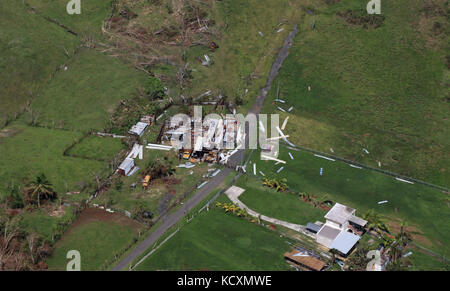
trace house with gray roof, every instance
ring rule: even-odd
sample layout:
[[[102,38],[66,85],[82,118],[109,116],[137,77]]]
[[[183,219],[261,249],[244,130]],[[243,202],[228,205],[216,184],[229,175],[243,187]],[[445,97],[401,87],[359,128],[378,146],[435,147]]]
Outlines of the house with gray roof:
[[[330,249],[335,249],[345,256],[350,252],[359,240],[364,228],[367,223],[364,219],[355,216],[356,210],[347,206],[337,203],[336,203],[325,216],[326,221],[319,230],[316,235],[316,242]]]

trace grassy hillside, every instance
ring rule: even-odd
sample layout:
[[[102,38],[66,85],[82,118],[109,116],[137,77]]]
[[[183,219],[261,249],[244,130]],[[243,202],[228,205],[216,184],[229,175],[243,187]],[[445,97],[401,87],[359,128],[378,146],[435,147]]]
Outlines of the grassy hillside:
[[[15,114],[26,106],[27,102],[36,96],[40,89],[51,77],[56,70],[74,54],[73,50],[79,43],[78,39],[57,26],[30,11],[19,1],[0,0],[0,49],[1,53],[0,64],[0,86],[2,90],[0,96],[0,127],[4,126],[7,117],[14,118]]]
[[[134,69],[118,60],[96,51],[86,49],[79,52],[67,65],[67,70],[60,71],[55,77],[44,89],[40,95],[32,104],[32,108],[35,114],[39,114],[38,123],[43,126],[61,128],[86,132],[91,129],[102,130],[121,99],[129,98],[148,77],[144,74]]]
[[[255,155],[253,159],[257,165],[257,171],[261,171],[268,177],[287,178],[287,183],[291,190],[306,193],[313,195],[321,201],[330,200],[344,204],[357,209],[357,215],[363,216],[369,209],[373,209],[389,218],[389,222],[395,229],[401,220],[405,220],[421,234],[417,239],[418,243],[448,257],[449,251],[448,244],[450,238],[446,230],[449,222],[448,199],[444,193],[418,184],[413,185],[397,181],[392,177],[364,169],[357,169],[338,161],[331,161],[316,157],[309,153],[301,151],[296,152],[282,147],[280,151],[280,159],[287,161],[286,165],[276,165],[270,161],[262,161]],[[267,200],[265,204],[260,206],[260,212],[270,211],[274,203],[279,204],[278,200],[282,199],[289,201],[289,199],[274,193],[271,200]],[[291,220],[298,219],[302,215],[286,211],[285,215],[291,215]],[[377,201],[388,200],[386,204],[378,205]],[[289,151],[293,155],[294,160],[289,159]],[[276,173],[282,166],[285,168],[279,173]],[[323,168],[323,176],[320,175],[320,168]],[[247,171],[252,171],[249,165]],[[303,203],[299,199],[298,204]],[[258,181],[253,183],[263,183]]]
[[[285,238],[281,238],[277,233],[260,226],[251,223],[247,220],[230,214],[226,214],[223,210],[213,207],[208,212],[204,211],[185,226],[172,238],[157,250],[140,265],[136,270],[261,270],[290,270],[284,260],[283,255],[290,247]]]
[[[287,102],[280,107],[287,109],[293,106],[286,134],[290,134],[293,143],[328,152],[332,149],[338,155],[376,166],[380,160],[383,168],[449,187],[450,173],[448,166],[450,159],[450,147],[448,88],[449,76],[446,57],[448,46],[446,10],[442,1],[422,1],[412,0],[384,1],[382,9],[382,26],[365,28],[348,22],[353,20],[337,15],[350,9],[357,12],[365,9],[366,2],[348,0],[329,5],[319,0],[316,15],[305,13],[302,28],[280,73],[280,98]],[[266,107],[266,112],[274,112],[273,100],[276,95],[276,86],[273,86]],[[431,2],[439,5],[430,10],[427,5]],[[363,154],[362,148],[369,149],[370,155]],[[282,113],[282,119],[289,114]]]
[[[14,124],[0,131],[0,150],[2,154],[2,158],[0,161],[0,190],[4,190],[4,187],[9,184],[22,185],[24,181],[34,179],[36,175],[44,173],[54,185],[55,190],[60,193],[64,193],[68,191],[77,191],[81,188],[80,183],[86,182],[92,179],[90,175],[94,172],[103,172],[108,171],[108,164],[103,162],[82,159],[71,157],[63,156],[64,150],[81,138],[81,134],[67,131],[57,131],[41,128],[35,128],[26,126],[19,124]]]

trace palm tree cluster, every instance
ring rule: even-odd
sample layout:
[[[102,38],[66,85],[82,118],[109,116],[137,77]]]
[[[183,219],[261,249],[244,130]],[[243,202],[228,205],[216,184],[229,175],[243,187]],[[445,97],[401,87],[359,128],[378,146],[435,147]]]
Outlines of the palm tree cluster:
[[[29,204],[34,204],[37,200],[38,207],[41,207],[41,199],[47,200],[56,198],[57,193],[53,190],[53,186],[44,174],[40,174],[25,187],[25,202]]]
[[[384,232],[390,233],[389,227],[386,224],[384,218],[378,213],[371,209],[365,214],[363,218],[367,221],[367,226],[369,230],[373,230],[379,234],[379,235],[383,235]]]
[[[241,208],[235,204],[231,203],[222,203],[218,202],[217,201],[216,206],[225,210],[225,212],[229,212],[235,214],[239,217],[248,217],[248,214],[246,210]]]
[[[276,178],[271,179],[265,178],[263,178],[263,186],[265,186],[274,189],[278,192],[283,192],[287,190],[288,189],[287,180],[286,178],[282,178],[279,182]]]

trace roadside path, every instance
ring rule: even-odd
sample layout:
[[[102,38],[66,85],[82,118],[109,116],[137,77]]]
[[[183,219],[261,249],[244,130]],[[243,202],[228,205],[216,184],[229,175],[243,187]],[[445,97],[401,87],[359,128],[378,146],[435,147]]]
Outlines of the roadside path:
[[[315,237],[308,233],[305,226],[284,221],[263,215],[251,209],[245,204],[239,200],[239,196],[246,190],[235,186],[230,187],[225,193],[232,202],[237,205],[241,208],[246,210],[248,214],[256,218],[260,217],[259,218],[270,223],[282,226],[304,234],[308,236]]]
[[[174,225],[199,203],[203,200],[215,189],[219,186],[232,171],[232,169],[227,168],[223,168],[219,174],[213,178],[201,188],[197,190],[193,197],[183,204],[178,210],[162,219],[162,224],[157,228],[143,241],[111,270],[115,271],[119,271],[124,269],[144,252],[148,249],[168,230]]]

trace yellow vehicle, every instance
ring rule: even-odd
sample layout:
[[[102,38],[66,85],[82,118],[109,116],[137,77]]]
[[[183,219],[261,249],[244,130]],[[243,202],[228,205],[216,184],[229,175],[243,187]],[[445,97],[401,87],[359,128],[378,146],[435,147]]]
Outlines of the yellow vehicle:
[[[150,179],[151,181],[151,177],[150,175],[146,175],[142,183],[143,188],[147,188],[149,185]]]
[[[186,159],[186,160],[190,158],[192,151],[190,150],[185,150],[183,153],[182,157],[184,158],[182,159]]]

